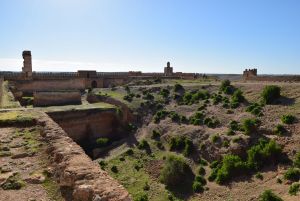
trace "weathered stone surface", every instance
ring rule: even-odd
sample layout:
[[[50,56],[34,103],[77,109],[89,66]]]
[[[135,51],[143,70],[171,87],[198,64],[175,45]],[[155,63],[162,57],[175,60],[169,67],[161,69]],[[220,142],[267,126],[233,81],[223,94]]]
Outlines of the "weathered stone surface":
[[[34,174],[24,180],[28,183],[35,184],[40,184],[44,182],[45,181],[45,177],[44,175],[40,173],[35,173],[37,174]]]
[[[114,201],[126,201],[132,200],[128,192],[115,180],[108,175],[108,173],[100,169],[98,164],[94,163],[85,153],[80,146],[75,143],[56,123],[45,114],[41,114],[41,117],[38,122],[43,126],[44,130],[41,134],[47,142],[48,146],[47,152],[50,156],[53,167],[53,173],[61,187],[67,187],[73,191],[72,193],[73,197],[72,200],[77,201],[91,201],[98,196],[101,200]]]
[[[24,152],[22,153],[18,153],[11,156],[12,159],[16,159],[28,157],[30,155],[28,153]]]

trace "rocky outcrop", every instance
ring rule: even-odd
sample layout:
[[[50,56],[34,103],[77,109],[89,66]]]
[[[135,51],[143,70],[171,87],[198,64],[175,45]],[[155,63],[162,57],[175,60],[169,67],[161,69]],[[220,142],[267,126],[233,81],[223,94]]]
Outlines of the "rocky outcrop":
[[[109,201],[127,201],[131,200],[129,194],[124,187],[107,174],[108,173],[100,169],[99,165],[94,162],[84,153],[83,149],[72,140],[54,121],[45,114],[41,114],[41,117],[38,122],[43,128],[42,137],[47,141],[48,147],[47,152],[50,157],[51,164],[53,167],[53,174],[55,178],[57,178],[59,185],[63,188],[73,191],[69,194],[72,196],[71,200],[78,201],[94,201],[98,200]]]

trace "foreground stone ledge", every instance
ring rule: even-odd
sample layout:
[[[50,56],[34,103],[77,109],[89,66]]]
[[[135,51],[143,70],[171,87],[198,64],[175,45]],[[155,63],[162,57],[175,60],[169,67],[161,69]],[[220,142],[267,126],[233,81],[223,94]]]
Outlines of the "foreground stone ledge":
[[[49,116],[42,112],[37,123],[43,127],[43,131],[41,134],[45,141],[47,141],[48,146],[47,150],[53,171],[54,176],[57,180],[61,188],[71,189],[72,200],[77,201],[129,201],[131,198],[125,188],[100,168],[98,164],[92,161],[85,153],[82,148],[73,141]]]

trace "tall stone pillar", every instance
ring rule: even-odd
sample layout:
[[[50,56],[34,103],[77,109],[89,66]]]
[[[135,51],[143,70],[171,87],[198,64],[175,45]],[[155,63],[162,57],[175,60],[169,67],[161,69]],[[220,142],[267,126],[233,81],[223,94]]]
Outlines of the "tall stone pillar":
[[[24,50],[26,51],[23,51],[22,55],[24,60],[23,62],[22,73],[24,78],[27,79],[32,79],[32,62],[31,51],[30,51]]]

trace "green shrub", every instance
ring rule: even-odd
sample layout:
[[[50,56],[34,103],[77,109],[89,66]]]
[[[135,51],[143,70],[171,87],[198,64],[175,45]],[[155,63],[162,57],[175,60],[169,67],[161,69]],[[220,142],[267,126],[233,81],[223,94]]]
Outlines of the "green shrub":
[[[287,114],[289,115],[284,115],[281,117],[281,121],[286,124],[293,124],[295,122],[296,118],[295,116],[291,115]]]
[[[139,149],[149,149],[150,147],[149,143],[144,139],[140,142],[139,141],[138,148]]]
[[[257,173],[256,175],[255,173],[255,177],[258,179],[263,180],[263,175],[261,173]]]
[[[180,121],[180,115],[173,111],[169,113],[169,117],[173,120],[172,121],[176,122]]]
[[[5,181],[5,182],[2,183],[1,186],[3,190],[18,190],[22,188],[25,184],[24,183],[20,178],[20,177],[19,173],[14,173],[14,174],[8,177]]]
[[[221,162],[214,161],[210,166],[212,170],[211,174],[208,179],[211,181],[215,180],[217,183],[222,184],[229,181],[234,176],[247,174],[259,170],[264,164],[268,164],[272,162],[278,162],[280,159],[281,147],[272,140],[268,141],[266,140],[260,139],[258,144],[251,147],[247,152],[247,158],[244,162],[238,155],[225,155]]]
[[[198,175],[195,177],[195,181],[199,182],[202,186],[206,185],[207,183],[207,182],[203,176]]]
[[[217,135],[213,135],[211,138],[211,140],[214,144],[215,143],[219,140],[220,140],[220,136],[216,134]]]
[[[134,154],[134,152],[131,148],[127,150],[126,153],[126,154],[130,156]]]
[[[236,131],[240,130],[240,127],[239,122],[233,120],[233,122],[232,120],[229,124],[229,128],[234,131]]]
[[[205,115],[201,112],[197,112],[192,116],[190,117],[189,122],[194,125],[199,125],[203,124],[203,119]]]
[[[133,98],[131,95],[126,95],[122,98],[125,100],[129,102],[132,102]]]
[[[224,92],[226,94],[232,94],[234,92],[234,88],[235,87],[231,86],[231,82],[229,80],[225,80],[223,81],[222,82],[220,87],[220,91]]]
[[[154,131],[153,129],[151,138],[154,139],[159,139],[161,135],[159,131],[155,130]]]
[[[262,110],[262,106],[257,103],[254,103],[252,104],[246,108],[246,111],[249,112],[254,115],[259,116],[263,116]]]
[[[105,147],[109,145],[110,144],[110,140],[107,138],[98,138],[96,141],[98,147]]]
[[[159,110],[161,111],[157,111],[153,118],[154,118],[154,122],[157,123],[159,123],[159,121],[165,118],[169,113],[170,112],[163,110]]]
[[[170,93],[171,92],[167,89],[162,89],[160,92],[160,96],[161,94],[164,98],[168,98],[168,97]]]
[[[189,139],[183,136],[175,136],[177,137],[172,137],[169,143],[170,147],[170,150],[183,151],[183,153],[185,156],[189,156],[192,152],[194,147],[193,142]]]
[[[148,195],[146,194],[142,194],[138,196],[133,200],[136,201],[148,201]]]
[[[293,164],[295,167],[300,168],[300,152],[298,152],[295,156],[293,163]]]
[[[191,188],[194,175],[191,169],[187,163],[184,159],[178,156],[173,155],[169,155],[171,156],[168,156],[162,169],[160,175],[160,181],[165,184],[168,188],[174,188],[181,189],[179,188],[185,189],[189,189]]]
[[[265,190],[259,197],[259,201],[283,201],[283,199],[282,199],[276,195],[270,190]]]
[[[236,89],[231,98],[232,102],[242,103],[245,99],[243,95],[243,93],[240,89]]]
[[[193,192],[198,193],[205,191],[204,190],[203,186],[200,182],[196,181],[194,181],[192,186]]]
[[[107,165],[105,161],[102,160],[98,162],[98,163],[103,171]]]
[[[277,162],[280,160],[280,156],[282,152],[282,148],[273,140],[268,141],[264,139],[260,139],[258,144],[251,147],[247,152],[247,165],[253,170],[257,170],[261,168],[264,164],[268,164]]]
[[[229,136],[235,135],[235,132],[231,129],[229,129],[226,134]]]
[[[283,125],[280,124],[276,125],[276,126],[274,130],[274,132],[276,135],[283,136],[287,131]]]
[[[225,155],[222,161],[222,166],[217,170],[216,179],[215,179],[217,183],[222,184],[223,184],[231,179],[231,177],[236,176],[234,175],[242,174],[248,171],[246,163],[242,161],[242,160],[239,156],[233,155]]]
[[[300,170],[297,168],[290,168],[285,172],[284,177],[286,179],[292,181],[298,181],[300,178]]]
[[[234,109],[238,107],[239,107],[240,103],[239,105],[239,102],[231,102],[230,104],[230,108]]]
[[[118,170],[117,165],[116,167],[115,165],[111,167],[111,171],[114,173],[118,173]]]
[[[260,124],[259,120],[255,119],[246,119],[243,121],[243,125],[242,126],[245,132],[245,134],[249,135],[252,134],[257,131],[257,130],[259,126],[259,122]]]
[[[177,92],[178,92],[184,89],[183,86],[177,83],[174,85],[174,91]]]
[[[198,172],[199,175],[205,175],[206,171],[205,171],[204,167],[200,166],[197,172]]]
[[[208,117],[204,119],[203,123],[210,128],[214,128],[218,125],[219,125],[220,122],[216,119]]]
[[[143,190],[148,191],[150,190],[150,186],[149,186],[148,182],[146,182],[143,188]]]
[[[189,139],[186,138],[185,141],[185,146],[183,152],[184,156],[188,156],[191,155],[191,154],[193,150],[193,142]]]
[[[300,189],[300,184],[298,183],[293,183],[289,188],[289,194],[292,195],[296,196]]]
[[[270,86],[265,86],[261,95],[263,103],[267,104],[271,104],[275,102],[277,99],[281,97],[280,92],[281,91],[280,87],[273,85],[268,85]]]

